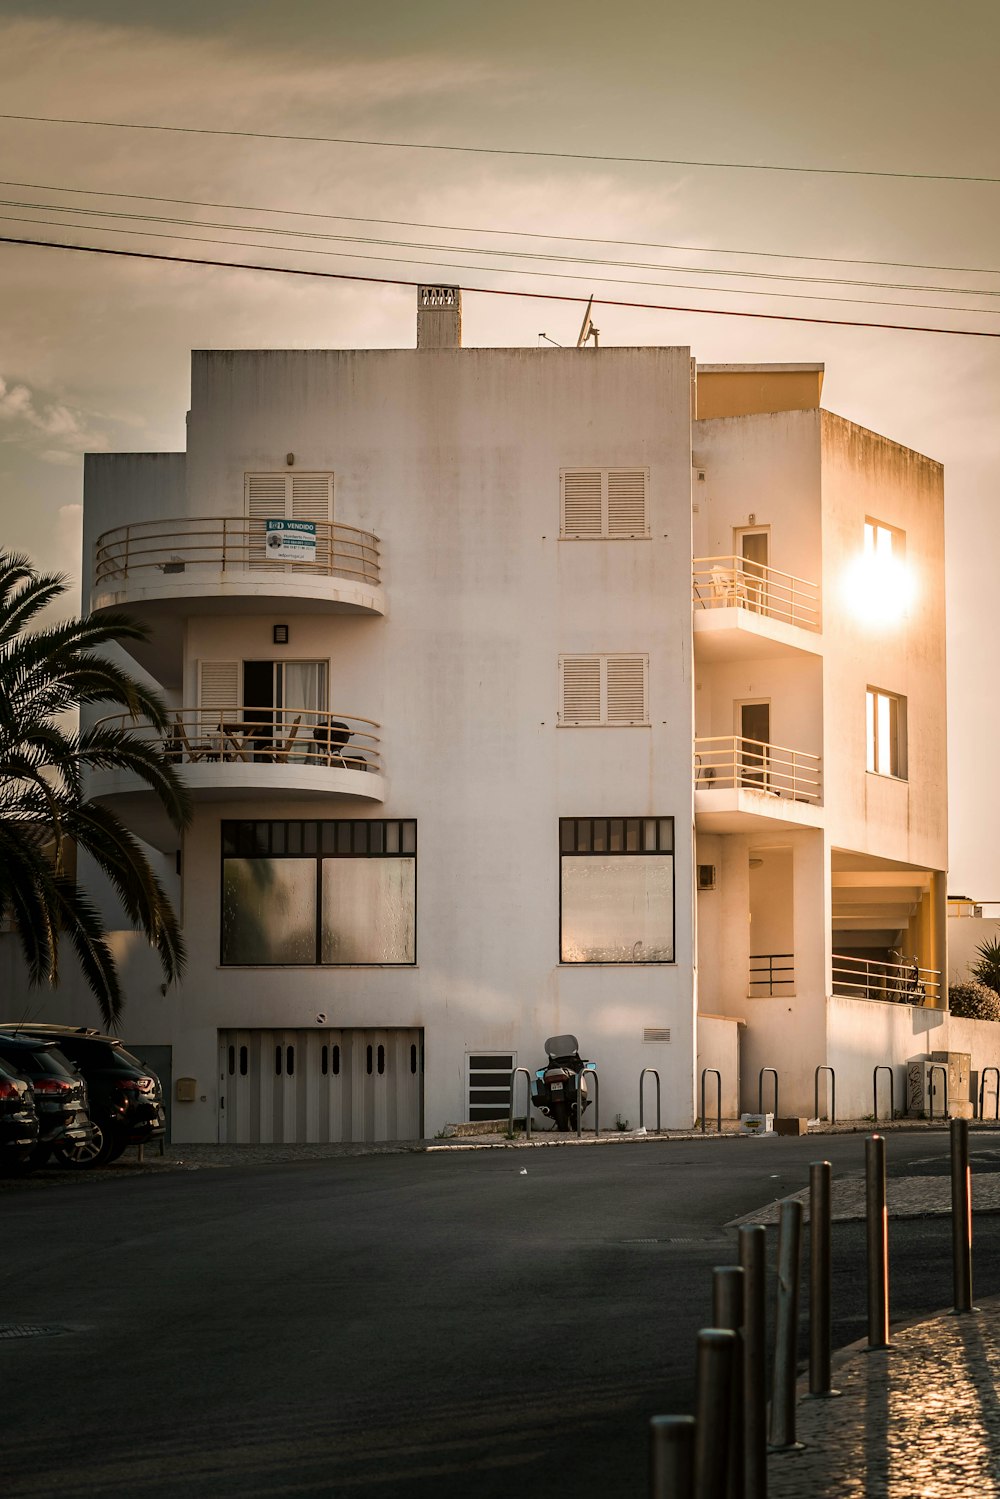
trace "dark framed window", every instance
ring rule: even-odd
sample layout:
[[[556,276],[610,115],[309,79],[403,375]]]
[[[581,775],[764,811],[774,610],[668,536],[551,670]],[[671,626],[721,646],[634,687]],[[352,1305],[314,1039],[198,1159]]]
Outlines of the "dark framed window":
[[[560,961],[564,963],[672,963],[674,959],[674,821],[672,817],[560,818]]]
[[[225,966],[348,965],[413,965],[416,961],[416,821],[400,819],[228,821],[222,823],[221,963]]]

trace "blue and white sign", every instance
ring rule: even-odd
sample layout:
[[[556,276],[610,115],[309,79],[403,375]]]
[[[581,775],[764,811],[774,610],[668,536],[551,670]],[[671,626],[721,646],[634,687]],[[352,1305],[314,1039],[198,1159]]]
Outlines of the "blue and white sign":
[[[314,563],[316,559],[316,523],[284,519],[266,520],[266,556],[272,560],[307,562]]]

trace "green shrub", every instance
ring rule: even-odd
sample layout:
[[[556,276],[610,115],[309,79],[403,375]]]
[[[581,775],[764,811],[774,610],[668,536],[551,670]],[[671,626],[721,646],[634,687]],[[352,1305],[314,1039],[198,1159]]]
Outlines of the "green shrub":
[[[949,1005],[951,1013],[957,1017],[981,1020],[1000,1021],[1000,995],[991,987],[975,979],[970,979],[965,982],[949,986]]]

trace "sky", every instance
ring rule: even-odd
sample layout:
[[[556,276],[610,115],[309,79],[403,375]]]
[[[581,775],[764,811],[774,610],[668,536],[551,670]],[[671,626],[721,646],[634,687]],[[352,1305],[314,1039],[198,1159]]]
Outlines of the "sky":
[[[991,0],[843,0],[834,8],[770,0],[681,7],[666,0],[534,0],[488,7],[448,0],[211,0],[0,0],[0,108],[5,114],[554,153],[837,169],[845,175],[423,150],[0,119],[0,235],[388,276],[714,308],[1000,331],[1000,183],[924,180],[926,176],[1000,178],[1000,8]],[[413,289],[116,259],[0,244],[0,543],[79,579],[83,452],[182,449],[192,347],[408,347],[415,341]],[[826,407],[944,462],[946,470],[951,891],[1000,900],[1000,781],[991,749],[1000,735],[1000,698],[986,672],[999,631],[1000,340],[605,307],[595,317],[603,344],[688,344],[700,362],[824,361]],[[571,304],[465,293],[462,336],[469,346],[535,346],[542,330],[558,343],[574,343],[581,310]],[[642,269],[476,255],[482,248],[642,263]],[[292,238],[276,229],[409,242],[410,246]],[[932,292],[790,280],[804,276],[937,288]],[[67,209],[85,206],[127,218],[86,218]],[[195,234],[227,243],[183,243]]]

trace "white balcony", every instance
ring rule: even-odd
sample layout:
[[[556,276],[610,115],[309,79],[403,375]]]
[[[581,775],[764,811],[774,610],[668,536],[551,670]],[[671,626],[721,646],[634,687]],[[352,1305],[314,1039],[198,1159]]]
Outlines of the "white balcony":
[[[704,832],[731,832],[796,825],[815,827],[823,824],[821,758],[809,752],[733,735],[696,738],[695,743],[695,808],[697,827]]]
[[[822,652],[820,592],[819,585],[735,555],[694,559],[692,580],[693,626],[697,658],[707,661],[777,657],[802,652],[816,656]]]
[[[377,722],[337,710],[245,708],[172,710],[170,727],[165,736],[149,725],[119,714],[102,720],[103,726],[129,729],[140,738],[157,742],[177,768],[194,802],[252,802],[348,797],[370,802],[384,802],[385,786]],[[168,850],[177,846],[177,835],[167,821],[158,798],[132,773],[100,771],[89,777],[89,794],[114,809],[137,834],[155,847]]]

